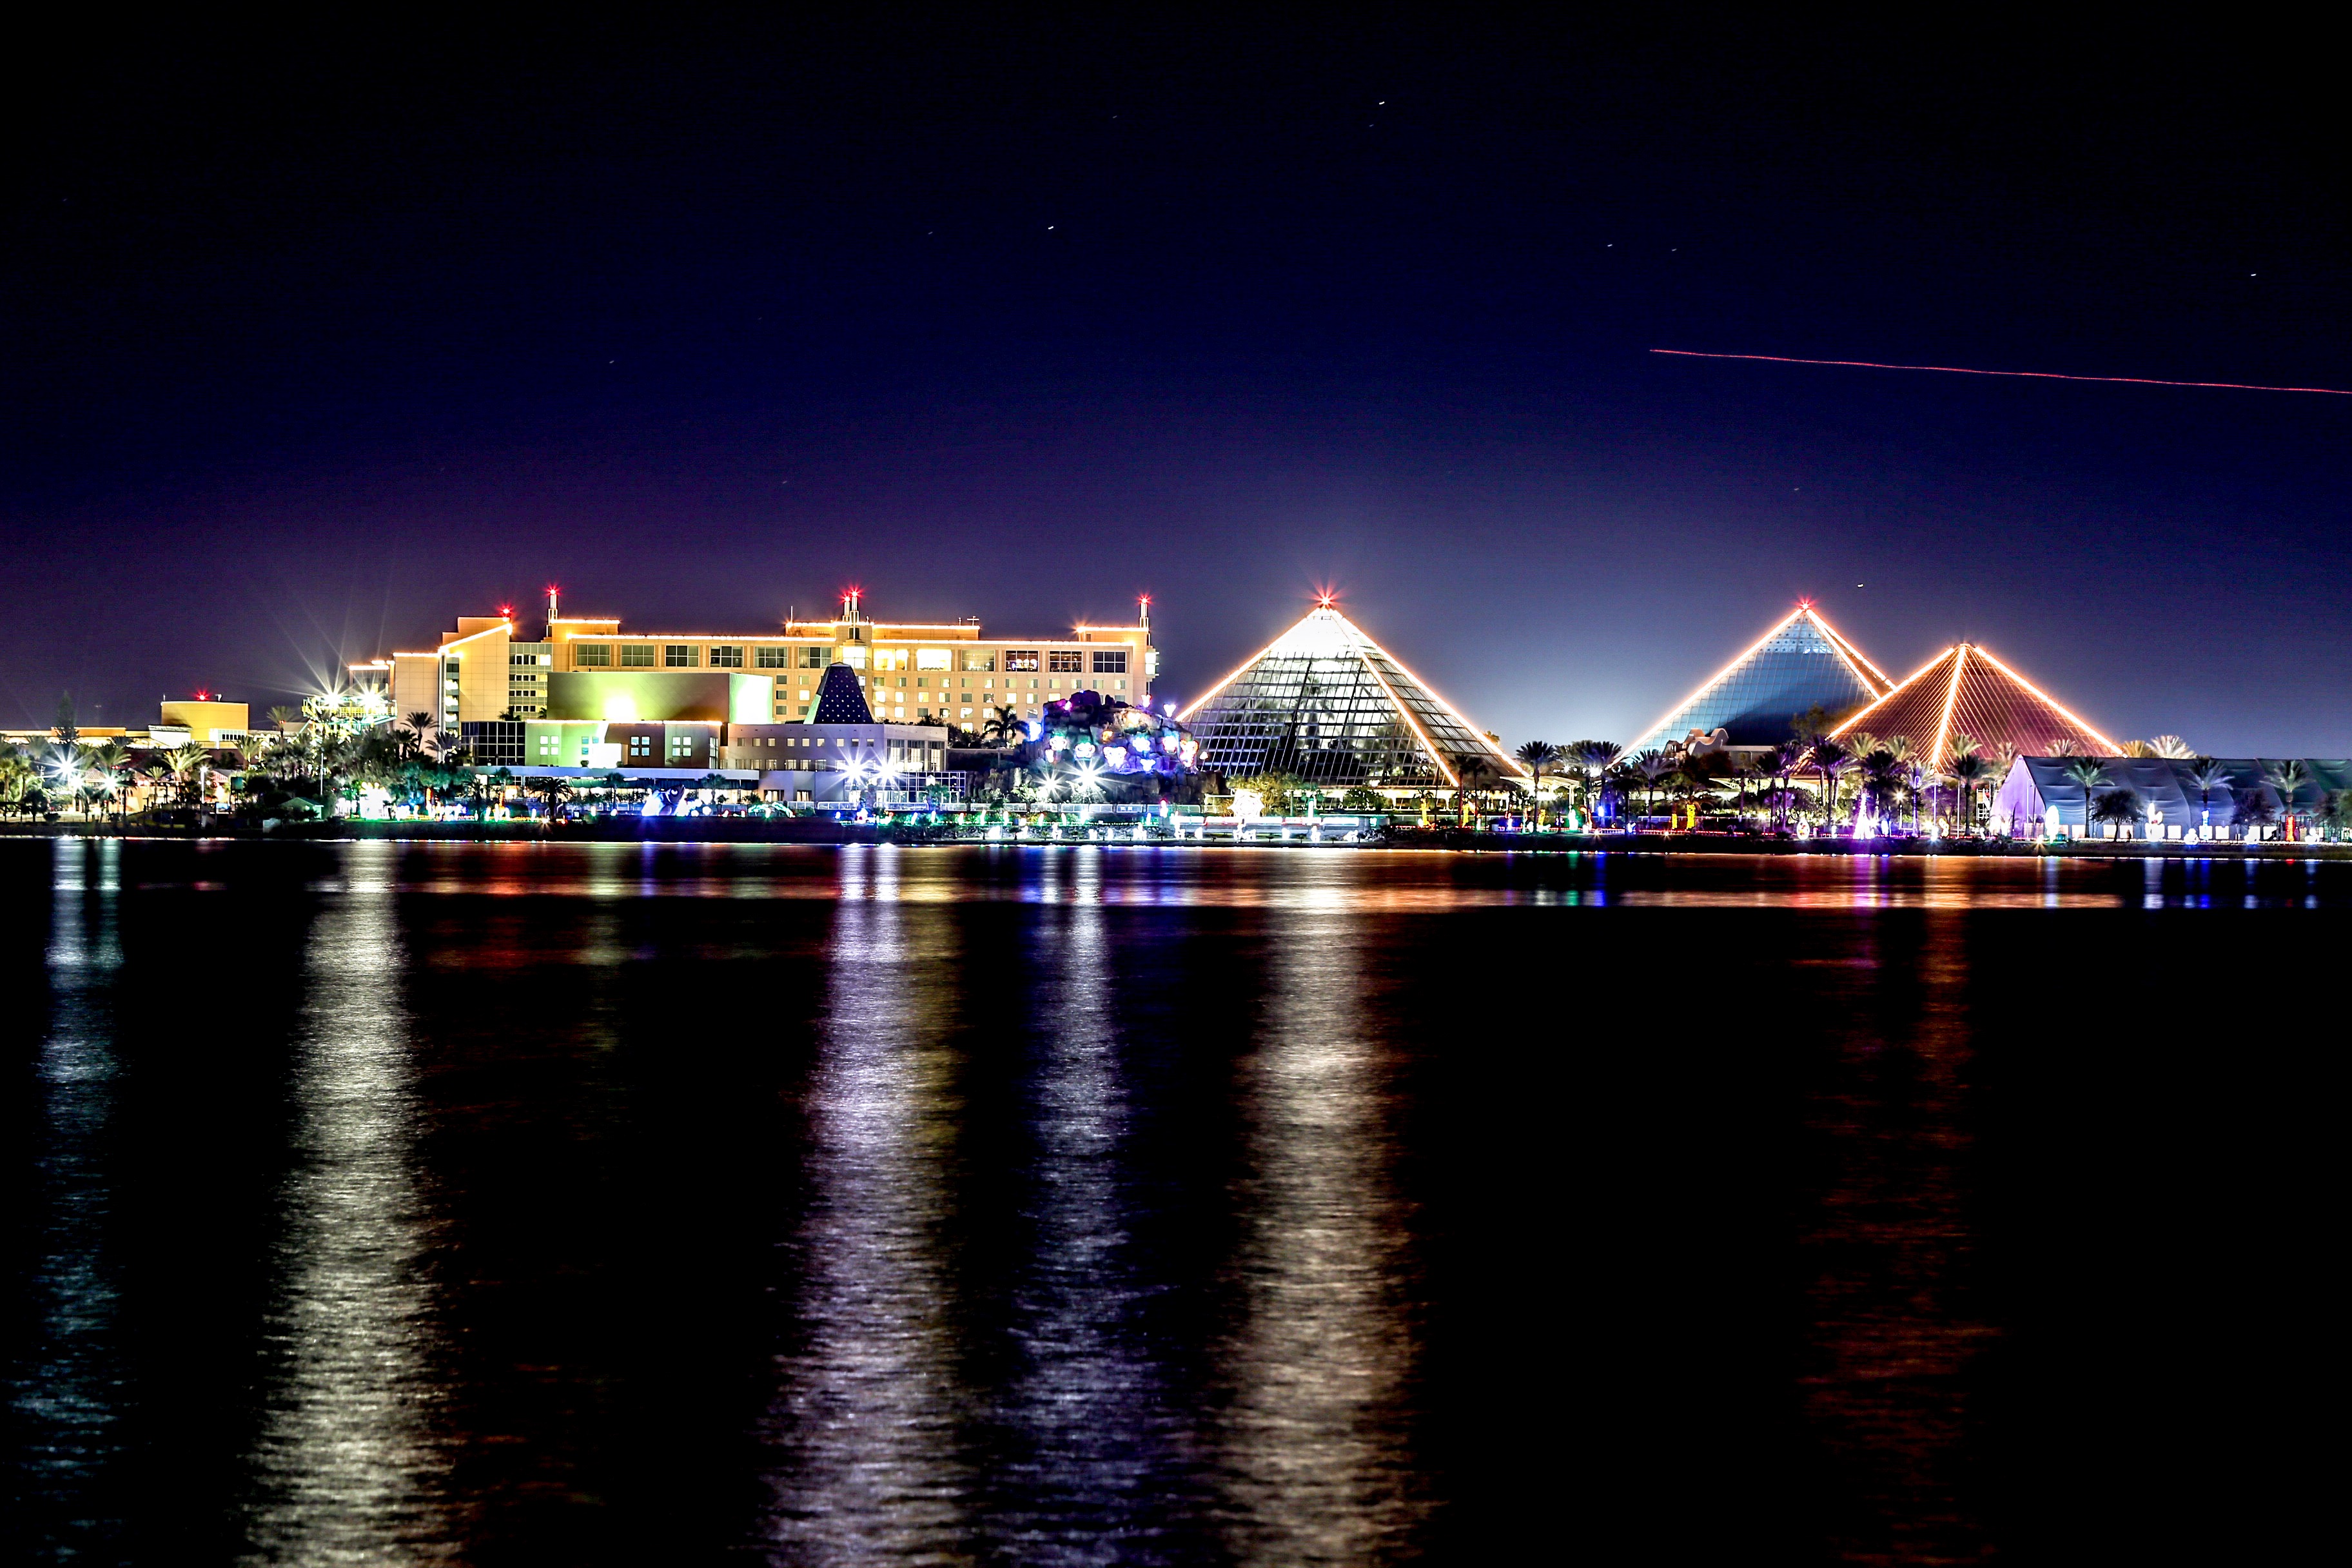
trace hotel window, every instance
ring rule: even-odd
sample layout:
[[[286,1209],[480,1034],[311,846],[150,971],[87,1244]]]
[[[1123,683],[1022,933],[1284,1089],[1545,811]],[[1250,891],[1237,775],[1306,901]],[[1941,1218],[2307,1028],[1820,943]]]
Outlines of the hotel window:
[[[993,671],[995,668],[995,657],[993,653],[968,652],[962,656],[961,668],[968,671]]]
[[[744,650],[740,646],[715,645],[709,649],[709,660],[711,668],[740,668],[744,667]]]
[[[1046,668],[1049,671],[1066,673],[1077,673],[1083,669],[1082,654],[1076,650],[1049,650]]]
[[[634,735],[629,738],[629,754],[631,758],[649,758],[652,753],[651,737],[641,735]]]
[[[653,645],[622,645],[620,648],[620,665],[625,668],[652,668],[655,663],[655,649]]]
[[[918,676],[915,680],[916,686],[919,688],[928,686],[928,678],[923,676]]]
[[[824,668],[825,661],[825,649],[816,647],[808,647],[802,649],[801,668],[814,669]]]
[[[755,648],[755,667],[762,668],[789,668],[790,649],[780,646],[762,646]]]
[[[697,648],[691,645],[664,645],[664,665],[667,668],[697,668],[698,663]]]
[[[897,685],[901,688],[907,687],[907,677],[901,676],[897,679]]]
[[[867,649],[858,646],[846,646],[839,648],[840,660],[855,669],[865,669],[867,664]]]
[[[908,665],[908,650],[902,648],[875,648],[873,656],[873,668],[887,670],[906,669]]]
[[[1006,649],[1004,656],[1004,668],[1009,671],[1034,672],[1041,668],[1039,651],[1033,649]]]
[[[1111,651],[1097,650],[1092,654],[1092,671],[1097,674],[1125,674],[1128,668],[1128,651],[1124,648]]]
[[[917,649],[915,668],[921,670],[947,670],[952,668],[951,650],[945,648],[926,648]]]
[[[609,645],[580,643],[575,645],[573,657],[575,668],[609,668],[612,662],[612,650]]]

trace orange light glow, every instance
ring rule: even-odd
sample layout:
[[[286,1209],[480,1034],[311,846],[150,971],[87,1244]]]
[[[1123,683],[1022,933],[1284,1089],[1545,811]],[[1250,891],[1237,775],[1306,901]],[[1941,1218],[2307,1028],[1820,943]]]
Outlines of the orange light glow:
[[[1974,650],[1989,663],[2060,714],[2089,738],[2097,742],[2108,755],[2119,754],[2119,749],[2116,744],[1988,652],[1979,647]]]
[[[1407,721],[1424,751],[1436,764],[1450,787],[1459,787],[1459,777],[1446,763],[1442,752],[1435,747],[1405,704],[1399,698],[1368,657],[1359,650],[1358,657],[1367,669],[1381,686],[1394,707]]]
[[[1958,646],[1951,677],[1934,737],[1928,752],[1927,765],[1931,768],[1941,768],[1951,718],[1956,705],[1962,673],[1970,649],[1969,645],[1962,644]]]
[[[1411,679],[1481,745],[1504,765],[1507,771],[1532,778],[1530,772],[1500,748],[1498,744],[1486,740],[1484,732],[1459,712],[1429,684],[1419,677],[1391,653],[1382,647],[1383,651],[1407,678]],[[1370,638],[1340,614],[1340,620],[1377,647],[1377,640]]]
[[[509,622],[501,621],[499,626],[485,628],[475,633],[453,638],[442,644],[440,652],[444,654],[470,641],[497,633],[511,633],[512,627]]]
[[[1832,730],[1824,738],[1833,740],[1854,729],[1866,718],[1926,676],[1953,652],[1952,647],[1948,647],[1879,698]]]
[[[1854,671],[1866,687],[1874,684],[1882,689],[1892,685],[1891,679],[1861,652],[1858,648],[1805,601],[1800,605],[1813,622],[1829,637],[1832,643],[1848,659],[1850,667],[1858,664],[1861,668]],[[1869,671],[1868,676],[1863,676],[1863,669]]]

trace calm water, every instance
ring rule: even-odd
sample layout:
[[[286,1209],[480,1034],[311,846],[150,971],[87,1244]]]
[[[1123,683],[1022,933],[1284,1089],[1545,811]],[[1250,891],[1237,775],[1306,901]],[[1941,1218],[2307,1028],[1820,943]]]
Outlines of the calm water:
[[[2338,1394],[2343,1012],[2352,867],[1405,855],[1178,850],[97,844],[0,841],[8,1074],[6,1522],[18,1559],[150,1563],[1381,1563],[1411,1559],[1626,1562],[2288,1561],[2295,1534],[2329,1527]]]

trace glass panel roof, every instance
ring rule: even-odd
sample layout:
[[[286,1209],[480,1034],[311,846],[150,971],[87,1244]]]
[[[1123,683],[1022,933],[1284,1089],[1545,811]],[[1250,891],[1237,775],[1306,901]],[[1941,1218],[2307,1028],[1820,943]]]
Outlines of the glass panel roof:
[[[1791,719],[1818,705],[1835,719],[1876,700],[1885,689],[1873,683],[1810,608],[1799,610],[1626,748],[1630,754],[1684,739],[1692,729],[1709,733],[1718,728],[1729,731],[1728,744],[1769,745],[1791,738]]]
[[[1334,609],[1323,606],[1309,614],[1184,718],[1201,744],[1201,766],[1234,777],[1263,773],[1288,773],[1315,784],[1445,787],[1448,782],[1432,749],[1454,770],[1464,756],[1480,756],[1497,780],[1517,771],[1375,643]]]

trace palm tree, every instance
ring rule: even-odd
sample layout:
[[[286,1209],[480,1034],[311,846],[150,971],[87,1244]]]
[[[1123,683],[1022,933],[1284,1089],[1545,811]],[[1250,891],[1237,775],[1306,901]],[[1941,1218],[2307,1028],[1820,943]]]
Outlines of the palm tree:
[[[548,818],[551,824],[562,821],[564,802],[572,788],[570,781],[563,777],[551,774],[533,777],[529,780],[526,787],[532,793],[543,796]]]
[[[1459,758],[1454,764],[1457,780],[1455,795],[1462,825],[1466,826],[1470,819],[1470,794],[1485,788],[1496,771],[1485,757],[1470,752]]]
[[[1973,809],[1974,792],[1990,776],[1990,765],[1987,759],[1976,753],[1972,741],[1969,752],[1953,757],[1946,772],[1958,788],[1960,820],[1967,827],[1973,828],[1975,818]]]
[[[1654,748],[1643,751],[1631,759],[1632,766],[1643,781],[1645,795],[1645,816],[1654,815],[1657,793],[1662,781],[1678,767],[1678,762]]]
[[[1811,762],[1822,780],[1824,825],[1834,821],[1837,809],[1836,777],[1852,765],[1853,756],[1846,747],[1836,741],[1822,739],[1810,747]]]
[[[2284,759],[2264,765],[2263,780],[2278,795],[2283,819],[2291,826],[2299,819],[2300,814],[2294,801],[2295,793],[2310,779],[2310,770],[2301,759]]]
[[[2084,818],[2085,837],[2090,822],[2090,809],[2094,794],[2098,787],[2109,782],[2105,763],[2097,758],[2078,756],[2070,759],[2063,769],[2064,775],[2083,787],[2085,794]]]
[[[1742,830],[1746,829],[1749,784],[1764,774],[1767,764],[1763,754],[1751,752],[1738,752],[1731,754],[1730,775],[1735,782],[1737,792],[1737,826]]]
[[[1676,765],[1668,779],[1671,794],[1681,803],[1695,805],[1701,799],[1713,800],[1717,782],[1704,763],[1686,754],[1677,759]],[[1695,827],[1697,814],[1695,808],[1693,814]]]
[[[1594,740],[1580,740],[1571,743],[1567,749],[1568,757],[1583,774],[1587,814],[1597,816],[1603,777],[1618,762],[1622,753],[1621,748],[1611,742]]]
[[[95,775],[102,796],[119,803],[121,799],[120,783],[131,764],[131,752],[117,741],[110,739],[91,749],[86,761]]]
[[[416,710],[406,715],[407,725],[417,752],[429,759],[435,757],[437,750],[432,733],[435,728],[433,713],[426,710]]]
[[[2194,754],[2181,737],[2174,734],[2160,734],[2154,737],[2147,742],[2150,755],[2160,758],[2184,760],[2191,758]]]
[[[2200,756],[2191,759],[2189,766],[2183,771],[2186,780],[2200,789],[2200,817],[2210,816],[2210,796],[2214,788],[2226,787],[2232,782],[2230,771],[2224,764],[2211,757]]]
[[[22,750],[12,743],[0,742],[0,799],[5,799],[13,811],[22,812],[27,794],[36,784],[38,773]]]
[[[2329,830],[2340,836],[2352,828],[2352,790],[2330,791],[2322,800],[2321,819]]]
[[[1542,826],[1542,777],[1544,770],[1560,760],[1561,754],[1559,749],[1547,742],[1533,739],[1518,747],[1514,758],[1529,771],[1530,791],[1535,802],[1537,826]]]
[[[2100,822],[2122,826],[2138,823],[2147,817],[2147,809],[2145,802],[2136,791],[2128,787],[2119,787],[2100,795],[2090,809],[2091,816]]]

